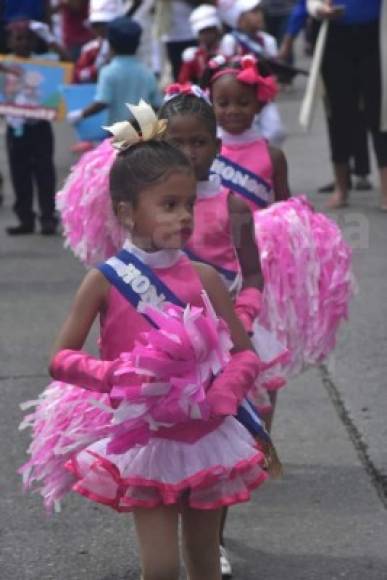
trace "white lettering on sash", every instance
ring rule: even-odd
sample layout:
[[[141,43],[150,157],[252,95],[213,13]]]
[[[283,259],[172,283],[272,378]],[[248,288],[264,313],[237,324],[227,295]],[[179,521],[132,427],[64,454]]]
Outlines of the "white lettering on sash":
[[[159,309],[165,301],[165,296],[162,294],[158,295],[156,289],[154,285],[150,285],[147,291],[141,296],[141,300],[138,306],[138,311],[142,311],[146,305],[151,305]]]
[[[125,283],[131,284],[133,280],[139,276],[140,274],[139,270],[135,268],[132,264],[127,265],[123,264],[122,274],[120,274]]]
[[[222,170],[222,177],[225,179],[230,181],[234,183],[235,175],[235,171],[232,167],[228,166],[224,166]]]
[[[149,280],[145,276],[141,275],[140,276],[134,279],[132,283],[132,287],[135,292],[139,294],[143,294],[148,290],[151,285]]]
[[[252,194],[263,199],[269,203],[270,193],[265,186],[258,181],[248,175],[248,174],[236,169],[219,159],[215,159],[212,166],[212,170],[223,179],[230,182],[235,185],[243,188]]]
[[[166,299],[164,294],[158,294],[156,286],[152,284],[148,278],[144,275],[132,264],[126,265],[116,257],[113,257],[106,262],[116,271],[118,276],[122,279],[124,283],[128,284],[131,288],[140,298],[137,308],[138,312],[142,312],[146,305],[151,305],[159,309]]]
[[[247,174],[243,175],[243,173],[239,171],[237,171],[235,175],[235,178],[234,182],[238,185],[242,186],[243,187],[248,187],[249,179],[249,178]]]

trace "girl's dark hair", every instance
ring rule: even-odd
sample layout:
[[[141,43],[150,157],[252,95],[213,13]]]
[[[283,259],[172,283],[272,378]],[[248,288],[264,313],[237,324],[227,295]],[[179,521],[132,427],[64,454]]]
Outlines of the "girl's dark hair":
[[[192,171],[191,165],[189,161],[182,152],[165,141],[149,140],[132,146],[118,154],[111,169],[109,179],[110,191],[113,207],[116,208],[118,202],[123,201],[128,201],[136,205],[141,190],[162,180],[168,174],[175,170]]]
[[[200,84],[201,88],[206,89],[212,90],[212,80],[215,74],[220,72],[225,69],[235,69],[237,72],[243,69],[241,57],[236,56],[220,64],[213,66],[209,66],[205,69],[201,79]],[[267,63],[260,60],[258,64],[258,62],[254,65],[257,71],[260,75],[264,77],[269,76],[273,74],[270,67]],[[216,58],[211,61],[216,63]]]
[[[217,126],[216,119],[213,108],[206,100],[193,94],[180,93],[164,103],[159,111],[158,116],[161,119],[169,119],[177,115],[194,115],[201,119],[208,129],[208,130],[216,139],[216,132]]]

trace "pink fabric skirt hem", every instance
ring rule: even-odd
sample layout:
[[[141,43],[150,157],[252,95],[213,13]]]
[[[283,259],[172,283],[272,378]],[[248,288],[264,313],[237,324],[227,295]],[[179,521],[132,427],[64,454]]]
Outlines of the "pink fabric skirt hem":
[[[244,427],[233,417],[226,417],[218,427],[192,443],[186,443],[176,440],[154,437],[144,446],[136,446],[120,454],[108,452],[109,438],[98,441],[69,458],[66,467],[77,479],[71,489],[97,502],[112,506],[116,511],[129,511],[136,507],[148,507],[177,504],[183,497],[194,508],[210,509],[247,500],[251,490],[263,483],[267,476],[263,466],[265,459],[264,454],[258,449],[255,441]]]
[[[264,461],[264,455],[257,450],[256,455],[249,460],[245,460],[234,466],[227,476],[228,481],[258,467],[256,475],[251,481],[245,482],[245,489],[229,495],[225,495],[213,501],[200,501],[191,496],[190,491],[202,489],[216,484],[219,480],[220,475],[219,468],[215,468],[198,473],[177,484],[164,484],[158,481],[145,479],[138,477],[121,478],[115,465],[104,458],[92,453],[97,463],[105,469],[117,484],[117,493],[115,498],[110,498],[94,492],[87,488],[82,481],[82,476],[76,458],[71,459],[65,466],[79,481],[74,484],[73,491],[93,501],[107,506],[119,512],[130,512],[137,508],[153,508],[163,505],[173,505],[179,503],[184,495],[189,506],[196,509],[210,510],[248,501],[251,496],[250,492],[262,485],[268,477],[268,473],[259,467]],[[125,496],[129,489],[134,494],[136,489],[151,488],[159,493],[155,499],[143,499]]]

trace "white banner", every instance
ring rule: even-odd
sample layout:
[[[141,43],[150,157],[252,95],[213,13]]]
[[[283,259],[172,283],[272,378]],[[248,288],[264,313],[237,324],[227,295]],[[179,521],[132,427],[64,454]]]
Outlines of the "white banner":
[[[314,112],[319,91],[320,82],[320,71],[325,48],[329,23],[327,19],[321,25],[313,56],[307,84],[299,115],[299,121],[302,127],[307,130],[311,125]]]

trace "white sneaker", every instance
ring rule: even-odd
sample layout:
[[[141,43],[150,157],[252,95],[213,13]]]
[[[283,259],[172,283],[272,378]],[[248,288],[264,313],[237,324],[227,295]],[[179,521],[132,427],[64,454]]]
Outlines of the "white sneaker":
[[[220,563],[222,578],[231,578],[232,576],[232,569],[228,554],[224,546],[220,545]]]

